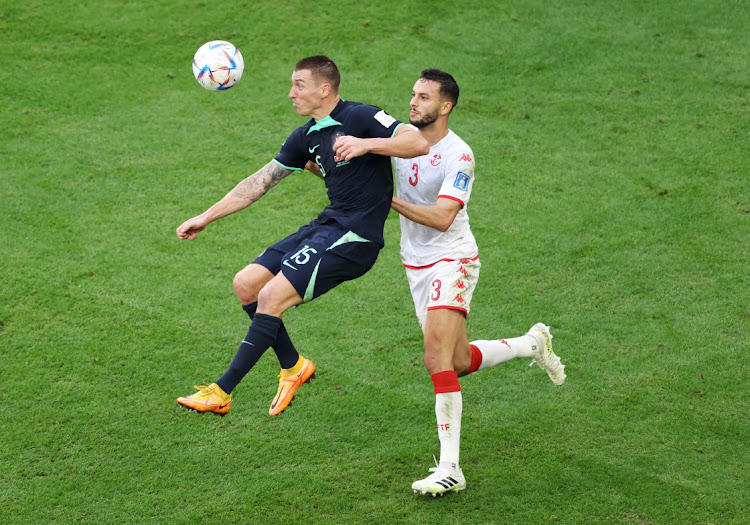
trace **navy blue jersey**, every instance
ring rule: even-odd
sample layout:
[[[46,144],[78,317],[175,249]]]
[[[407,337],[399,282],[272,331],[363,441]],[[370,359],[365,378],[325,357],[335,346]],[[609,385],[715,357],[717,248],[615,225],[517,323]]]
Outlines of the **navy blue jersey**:
[[[393,181],[390,157],[370,153],[346,161],[335,155],[333,144],[337,136],[348,135],[361,138],[391,138],[402,123],[375,106],[341,100],[330,115],[319,121],[312,119],[305,125],[298,128],[289,136],[274,160],[283,167],[294,170],[303,170],[308,160],[315,162],[323,173],[330,203],[319,215],[319,220],[324,221],[332,219],[361,237],[384,246],[383,227],[390,209],[393,190]]]

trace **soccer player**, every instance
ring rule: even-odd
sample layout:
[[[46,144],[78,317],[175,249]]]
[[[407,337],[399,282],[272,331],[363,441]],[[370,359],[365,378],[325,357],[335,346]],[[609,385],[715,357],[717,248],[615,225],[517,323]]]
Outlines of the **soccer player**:
[[[425,69],[414,85],[410,105],[410,123],[421,131],[430,146],[429,154],[410,159],[391,159],[396,169],[397,196],[392,198],[392,206],[401,216],[401,253],[419,322],[424,334],[424,361],[434,387],[438,437],[440,442],[440,461],[429,476],[413,483],[412,488],[416,493],[436,495],[465,488],[466,482],[459,463],[462,398],[458,377],[491,367],[517,357],[528,357],[546,371],[555,385],[562,385],[566,378],[564,367],[552,350],[550,329],[542,323],[536,324],[523,336],[505,339],[468,341],[466,319],[480,270],[477,244],[470,228],[467,207],[474,180],[475,160],[471,148],[448,127],[448,119],[459,98],[459,87],[451,75],[437,69]]]
[[[405,126],[378,107],[342,100],[339,95],[340,73],[334,62],[326,56],[312,56],[297,62],[292,75],[292,86],[288,96],[299,115],[311,117],[310,121],[292,132],[274,159],[240,183],[222,199],[201,214],[184,222],[176,231],[179,238],[192,240],[212,222],[250,206],[291,173],[302,171],[310,163],[314,163],[323,176],[330,202],[314,220],[293,234],[271,246],[234,277],[234,289],[243,308],[253,322],[225,373],[210,385],[196,386],[197,393],[176,399],[181,405],[200,412],[227,413],[231,406],[233,390],[269,347],[273,347],[280,364],[279,387],[269,409],[271,417],[280,414],[289,404],[300,386],[313,378],[316,368],[312,361],[300,355],[293,344],[282,320],[283,313],[289,308],[314,299],[343,282],[362,276],[373,266],[383,245],[383,227],[391,205],[393,183],[390,156],[411,157],[425,154],[429,150],[426,140],[410,126]]]

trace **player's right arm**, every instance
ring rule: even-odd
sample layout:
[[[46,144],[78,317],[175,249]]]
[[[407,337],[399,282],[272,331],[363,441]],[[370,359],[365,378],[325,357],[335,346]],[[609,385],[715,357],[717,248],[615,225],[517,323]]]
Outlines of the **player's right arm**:
[[[400,214],[412,221],[435,229],[439,231],[444,232],[448,230],[452,224],[456,216],[462,207],[461,203],[453,199],[447,198],[438,198],[436,205],[425,205],[412,203],[393,195],[392,200],[392,208]]]
[[[400,126],[390,138],[375,137],[371,138],[361,138],[345,135],[337,138],[334,143],[334,150],[342,159],[347,160],[369,153],[402,158],[411,158],[426,155],[430,149],[428,142],[418,131],[406,126]]]
[[[222,199],[201,214],[186,221],[176,229],[178,238],[185,240],[192,240],[213,221],[220,219],[245,208],[258,200],[269,190],[293,171],[280,165],[275,161],[271,161],[262,168],[242,181]]]

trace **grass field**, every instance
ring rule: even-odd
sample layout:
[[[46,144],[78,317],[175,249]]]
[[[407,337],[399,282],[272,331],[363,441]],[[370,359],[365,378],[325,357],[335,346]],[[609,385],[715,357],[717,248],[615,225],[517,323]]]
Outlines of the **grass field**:
[[[597,524],[750,524],[750,382],[750,61],[750,4],[746,1],[603,1],[447,2],[224,2],[79,0],[74,2],[0,0],[0,282],[0,425],[0,521],[4,523]],[[468,324],[472,339],[517,336],[539,320],[551,325],[569,380],[559,389],[520,359],[463,379],[462,463],[468,490],[436,499],[413,496],[409,484],[425,475],[437,451],[432,386],[422,364],[421,339],[398,255],[398,217],[388,219],[386,249],[370,274],[284,316],[295,344],[318,365],[318,377],[280,418],[268,418],[267,409],[276,387],[277,362],[269,352],[236,390],[233,411],[224,418],[187,412],[174,402],[197,382],[212,381],[224,371],[248,325],[230,286],[233,275],[269,244],[313,218],[327,201],[322,183],[309,174],[288,178],[250,209],[213,224],[194,242],[180,242],[173,231],[273,157],[291,130],[304,123],[286,98],[295,61],[318,52],[334,57],[343,73],[342,97],[378,105],[406,120],[411,87],[423,67],[439,67],[453,73],[463,90],[450,124],[476,152],[478,176],[469,208],[484,267]],[[243,51],[247,69],[238,87],[223,93],[206,92],[193,80],[189,61],[202,42],[228,38]]]

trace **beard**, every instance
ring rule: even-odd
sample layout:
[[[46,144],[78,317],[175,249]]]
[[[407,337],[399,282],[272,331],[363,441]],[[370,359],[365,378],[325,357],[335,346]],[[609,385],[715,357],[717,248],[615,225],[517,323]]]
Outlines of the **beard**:
[[[430,113],[424,114],[419,118],[416,119],[410,118],[410,124],[420,129],[424,128],[430,125],[436,121],[439,115],[439,111],[437,109]]]

